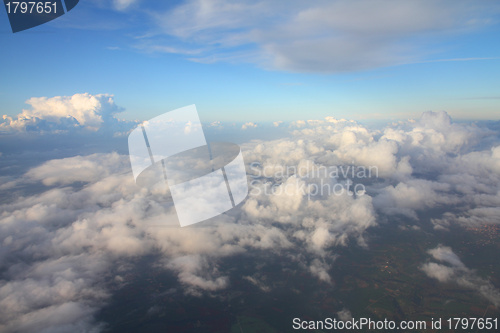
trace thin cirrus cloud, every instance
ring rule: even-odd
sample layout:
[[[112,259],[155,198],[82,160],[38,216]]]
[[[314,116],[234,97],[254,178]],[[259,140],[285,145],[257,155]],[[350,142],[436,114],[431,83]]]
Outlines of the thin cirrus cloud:
[[[449,36],[466,33],[496,23],[490,17],[499,7],[463,1],[317,1],[313,2],[299,1],[262,1],[258,2],[250,1],[233,2],[222,0],[215,1],[189,0],[163,12],[151,11],[151,18],[158,28],[135,46],[151,52],[182,53],[190,60],[198,62],[213,62],[222,61],[255,63],[263,68],[300,72],[325,72],[334,73],[356,71],[428,60],[428,55],[436,52],[433,48],[434,41]]]
[[[0,282],[0,330],[5,332],[100,331],[103,325],[95,320],[95,315],[112,297],[112,288],[120,288],[126,279],[131,259],[158,254],[156,265],[177,277],[179,291],[195,296],[213,293],[229,288],[236,273],[227,271],[221,263],[241,255],[256,256],[258,260],[246,260],[256,273],[263,259],[286,255],[288,265],[315,278],[321,283],[335,283],[333,272],[339,248],[354,243],[370,250],[370,230],[388,219],[418,223],[418,214],[439,207],[431,222],[431,232],[445,232],[451,224],[470,226],[479,223],[498,223],[500,168],[500,142],[496,133],[485,127],[456,123],[444,112],[428,112],[418,119],[391,124],[374,130],[352,121],[334,119],[298,121],[291,125],[289,137],[270,141],[260,140],[242,144],[251,188],[249,196],[241,206],[195,228],[179,228],[172,202],[165,199],[168,193],[161,183],[149,188],[138,187],[131,173],[128,155],[116,153],[97,153],[50,159],[30,168],[18,178],[0,178],[0,189],[5,195],[0,206],[0,268],[4,273]],[[494,304],[499,303],[498,292],[486,278],[479,277],[448,247],[440,246],[428,252],[431,259],[420,267],[430,277],[446,283],[456,282],[462,287],[477,291]],[[356,195],[346,193],[316,193],[311,189],[320,184],[346,184],[342,177],[314,173],[320,166],[377,166],[377,173],[363,179],[367,193]],[[264,273],[250,276],[245,271],[241,278],[260,290],[273,290]],[[58,116],[51,114],[51,122],[58,123],[58,118],[67,118],[65,109]],[[88,124],[109,125],[93,117]],[[94,130],[83,130],[83,135],[94,136]],[[406,232],[424,232],[419,228],[408,228]],[[481,214],[492,218],[480,219]]]

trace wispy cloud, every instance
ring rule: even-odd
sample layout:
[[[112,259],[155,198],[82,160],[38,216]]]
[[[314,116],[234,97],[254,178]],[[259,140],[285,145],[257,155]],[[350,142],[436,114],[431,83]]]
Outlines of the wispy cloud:
[[[289,1],[285,3],[278,1],[242,1],[237,3],[221,0],[208,2],[200,0],[188,0],[164,12],[155,12],[150,15],[156,24],[156,36],[150,39],[154,45],[165,45],[158,36],[169,36],[168,47],[198,50],[206,50],[190,60],[199,62],[222,61],[236,61],[253,62],[264,68],[301,72],[348,72],[409,63],[425,62],[425,56],[436,41],[444,39],[451,34],[463,33],[496,23],[489,19],[500,7],[463,1],[407,1],[403,2],[387,1],[319,1],[313,2]],[[464,58],[455,59],[430,60],[430,62],[483,60],[495,58]],[[427,43],[415,42],[424,37]]]

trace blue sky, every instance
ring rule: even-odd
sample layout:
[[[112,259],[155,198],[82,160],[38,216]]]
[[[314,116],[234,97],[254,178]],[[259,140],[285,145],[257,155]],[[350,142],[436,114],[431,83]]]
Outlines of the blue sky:
[[[494,2],[440,1],[399,2],[389,1],[322,1],[258,2],[196,1],[159,3],[146,0],[94,1],[84,1],[63,17],[36,28],[13,34],[10,29],[5,11],[0,15],[1,63],[0,90],[1,114],[15,115],[28,106],[24,102],[32,97],[70,96],[76,93],[112,93],[117,104],[125,108],[122,118],[142,120],[185,105],[196,104],[203,121],[267,121],[323,118],[327,116],[354,119],[392,119],[418,117],[422,112],[446,110],[454,119],[500,119],[500,42],[500,5]]]

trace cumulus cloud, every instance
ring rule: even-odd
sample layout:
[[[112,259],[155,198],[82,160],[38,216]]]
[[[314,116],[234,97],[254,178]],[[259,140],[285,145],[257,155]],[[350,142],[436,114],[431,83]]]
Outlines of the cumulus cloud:
[[[279,195],[269,198],[259,197],[251,202],[248,207],[220,217],[215,224],[209,224],[201,228],[179,228],[172,203],[166,199],[164,188],[138,188],[130,172],[127,156],[110,153],[51,160],[31,169],[21,178],[15,181],[12,188],[29,185],[46,186],[39,194],[21,196],[1,205],[0,232],[2,245],[0,267],[9,271],[0,282],[0,303],[4,309],[0,318],[2,332],[29,332],[34,327],[63,331],[71,328],[84,331],[99,330],[100,324],[94,321],[94,315],[109,297],[107,286],[109,279],[120,282],[119,264],[122,260],[160,251],[164,257],[161,263],[164,268],[175,273],[186,292],[195,295],[227,288],[231,282],[226,272],[217,269],[218,262],[226,257],[240,254],[252,249],[276,253],[304,246],[310,249],[311,259],[296,257],[312,275],[325,282],[332,282],[329,273],[335,258],[326,251],[333,246],[345,244],[351,232],[359,239],[366,227],[374,223],[369,201],[347,197],[333,209],[337,214],[332,215],[328,202],[312,204],[305,203],[304,193],[296,192],[291,195],[296,198],[292,203]],[[292,227],[288,230],[273,225],[272,220],[283,213],[285,223],[290,222]],[[268,208],[275,213],[268,216],[251,209],[253,204]],[[270,288],[255,278],[246,279],[263,290]],[[301,216],[312,216],[306,222],[293,217],[301,207]],[[297,234],[304,223],[307,227],[301,235]],[[109,278],[104,272],[114,271]],[[331,237],[322,235],[327,229]],[[359,212],[350,218],[351,212]]]
[[[114,103],[113,95],[105,94],[92,95],[87,93],[70,96],[40,97],[34,97],[27,100],[26,104],[30,105],[30,109],[25,109],[19,114],[15,118],[4,115],[3,120],[0,124],[0,131],[45,132],[65,132],[77,129],[83,129],[91,131],[96,131],[103,127],[103,125],[109,126],[120,121],[113,116],[123,110]]]
[[[69,163],[73,165],[69,159],[49,162],[30,173],[28,182],[36,182],[45,179],[48,168],[53,168],[55,172],[48,184],[68,184],[74,181],[86,184],[79,190],[69,187],[49,187],[40,194],[16,198],[9,203],[2,204],[0,235],[2,245],[0,267],[6,272],[0,281],[0,302],[3,310],[0,316],[1,330],[5,332],[62,331],[73,329],[80,331],[97,331],[100,325],[95,323],[94,314],[108,297],[104,279],[113,265],[111,260],[141,254],[148,249],[147,242],[140,241],[142,231],[134,226],[141,217],[134,212],[137,208],[133,198],[135,190],[133,179],[113,174],[122,170],[123,163],[108,164],[109,170],[103,174],[83,172],[82,177],[68,178],[68,171],[58,179],[56,175],[58,169]],[[119,157],[125,161],[125,156],[108,156],[116,162]],[[89,163],[98,160],[101,156],[92,156]]]
[[[258,125],[256,123],[250,122],[245,122],[247,123],[243,124],[241,128],[244,130],[247,129],[252,128],[256,128]]]
[[[385,215],[403,215],[416,220],[419,212],[438,207],[454,207],[441,217],[435,216],[432,223],[445,230],[447,224],[457,222],[465,225],[487,223],[498,223],[499,192],[495,185],[500,181],[498,134],[488,128],[466,123],[455,124],[447,113],[430,111],[422,114],[419,119],[390,124],[383,129],[369,128],[353,121],[328,117],[323,120],[301,120],[291,123],[292,137],[268,142],[257,142],[247,149],[246,155],[249,160],[258,162],[258,166],[252,166],[249,171],[252,175],[277,179],[291,190],[292,184],[285,184],[291,176],[302,172],[297,181],[305,181],[304,187],[310,186],[309,181],[325,184],[328,178],[331,187],[346,178],[356,183],[362,182],[376,210]],[[315,169],[322,170],[323,179],[311,180]],[[290,206],[297,199],[288,197]]]
[[[253,62],[265,68],[303,72],[337,72],[356,71],[423,60],[437,41],[445,38],[450,33],[462,33],[488,25],[493,14],[499,7],[462,1],[364,1],[289,1],[285,3],[278,1],[241,1],[237,3],[221,0],[208,2],[201,0],[189,0],[163,12],[154,12],[152,16],[158,27],[153,37],[142,41],[137,47],[154,52],[180,53],[196,62],[230,61],[235,62]],[[161,43],[161,34],[169,36],[169,46]],[[415,39],[428,41],[416,44]]]
[[[0,281],[0,303],[2,310],[0,317],[0,328],[5,332],[53,332],[57,331],[61,332],[69,330],[97,332],[101,325],[95,323],[93,317],[97,304],[107,297],[107,292],[101,289],[95,289],[93,285],[104,282],[97,274],[104,274],[107,268],[100,259],[90,256],[74,256],[63,258],[42,260],[23,272],[9,273],[10,281]]]
[[[450,186],[446,184],[419,179],[412,179],[398,183],[396,186],[386,186],[375,199],[375,203],[387,214],[398,214],[405,215],[412,218],[417,219],[416,211],[427,208],[431,208],[448,204],[458,203],[458,199],[455,199],[453,195],[450,195]]]
[[[207,126],[211,127],[222,128],[223,126],[221,122],[219,121],[214,121],[212,122]]]
[[[371,245],[367,233],[387,217],[400,214],[414,218],[431,208],[446,207],[447,214],[433,216],[433,223],[446,227],[445,223],[494,223],[500,196],[497,190],[500,152],[493,132],[477,126],[454,123],[446,113],[428,112],[419,119],[390,125],[382,129],[371,129],[352,121],[329,118],[296,122],[289,137],[271,141],[252,141],[242,145],[250,182],[250,196],[239,207],[198,226],[180,229],[168,190],[161,181],[150,187],[137,186],[131,173],[128,156],[116,153],[102,153],[47,160],[16,177],[1,178],[3,189],[9,191],[0,205],[0,269],[5,272],[0,281],[0,330],[8,332],[30,332],[35,327],[42,331],[98,331],[101,326],[94,319],[95,314],[109,298],[109,281],[123,281],[124,262],[146,255],[159,254],[158,266],[176,275],[185,292],[194,295],[217,292],[233,285],[232,276],[222,264],[225,259],[241,255],[284,255],[313,277],[325,283],[334,283],[332,272],[339,247],[355,244],[367,248]],[[498,293],[489,282],[464,265],[451,248],[440,246],[428,252],[432,260],[423,264],[421,269],[430,277],[446,283],[454,281],[463,287],[476,290],[496,304]],[[263,291],[272,290],[272,284],[267,284],[265,274],[245,275],[240,277]],[[363,185],[364,191],[356,191],[354,184]],[[451,143],[441,137],[453,138]]]
[[[206,259],[200,255],[189,255],[187,256],[177,257],[169,262],[167,267],[179,272],[179,277],[180,281],[188,286],[190,291],[196,294],[198,289],[213,291],[224,288],[228,285],[228,278],[224,276],[217,276],[217,269],[209,265]]]
[[[337,313],[339,320],[344,321],[348,321],[353,319],[351,312],[347,309],[344,308],[344,309],[338,312]]]
[[[314,259],[310,266],[309,267],[310,270],[313,275],[318,277],[319,279],[320,280],[329,283],[331,283],[331,278],[328,272],[328,271],[331,267],[331,266],[323,262],[318,259]]]
[[[458,256],[454,253],[450,247],[439,245],[439,246],[428,251],[428,252],[434,259],[443,263],[428,262],[422,265],[421,268],[428,276],[437,280],[443,283],[455,283],[463,287],[477,291],[482,296],[496,306],[500,306],[500,291],[488,280],[478,276],[476,272],[466,267],[462,262]]]
[[[452,250],[450,247],[443,246],[439,246],[435,248],[428,251],[429,254],[436,260],[450,264],[452,266],[459,268],[464,268],[465,266],[464,265],[459,258]]]

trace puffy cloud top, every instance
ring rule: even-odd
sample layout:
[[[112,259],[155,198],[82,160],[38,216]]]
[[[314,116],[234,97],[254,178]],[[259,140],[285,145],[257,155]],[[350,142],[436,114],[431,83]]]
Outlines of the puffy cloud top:
[[[249,196],[242,205],[197,228],[179,228],[172,202],[168,200],[168,192],[160,183],[150,188],[137,186],[131,173],[128,156],[116,153],[96,154],[53,159],[33,167],[16,179],[0,176],[0,188],[10,192],[0,205],[0,269],[5,272],[0,281],[0,330],[5,332],[58,331],[100,331],[92,316],[108,301],[110,281],[124,281],[122,274],[131,258],[155,253],[161,255],[157,265],[177,275],[182,291],[195,295],[216,292],[231,285],[233,276],[220,262],[228,257],[265,251],[265,256],[282,255],[322,283],[332,283],[338,248],[353,242],[366,248],[370,247],[369,230],[398,214],[417,220],[420,213],[439,206],[447,213],[437,213],[431,221],[437,233],[442,232],[451,224],[499,223],[500,209],[500,146],[493,132],[477,126],[453,123],[447,114],[428,112],[417,120],[393,124],[381,129],[371,129],[352,121],[335,119],[298,121],[292,125],[292,136],[272,141],[254,141],[241,145],[252,185]],[[26,130],[27,124],[40,125],[31,119],[42,119],[56,127],[69,128],[63,119],[72,119],[72,125],[91,130],[108,126],[106,120],[117,110],[111,96],[82,94],[69,97],[30,99],[33,108],[8,125],[10,130]],[[422,274],[444,283],[453,283],[478,292],[494,304],[500,304],[500,293],[488,280],[467,267],[450,247],[441,245],[428,251],[429,259],[421,265]],[[361,181],[366,188],[364,193],[334,192],[338,188],[345,188],[348,179]],[[352,166],[377,167],[371,177],[351,173]],[[271,289],[256,276],[242,277],[263,290]],[[342,317],[347,318],[352,315],[346,310]],[[483,146],[477,144],[486,136]]]
[[[66,131],[77,128],[81,128],[92,131],[98,131],[106,121],[116,121],[113,116],[123,110],[114,103],[113,95],[105,94],[92,95],[88,93],[84,93],[71,96],[41,97],[33,97],[26,101],[26,104],[30,105],[31,109],[25,109],[15,118],[3,115],[4,122],[0,124],[0,130],[7,131],[32,131],[51,132]]]

